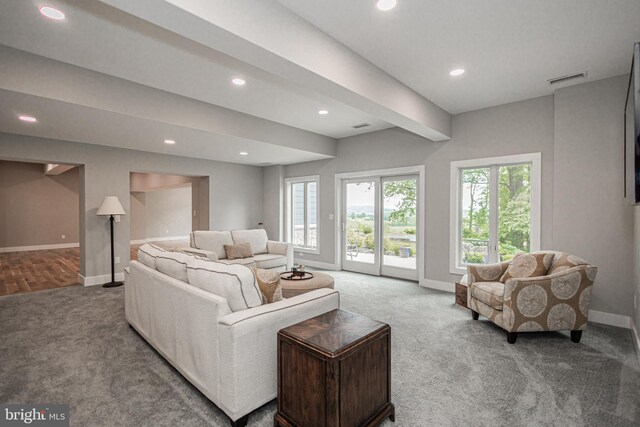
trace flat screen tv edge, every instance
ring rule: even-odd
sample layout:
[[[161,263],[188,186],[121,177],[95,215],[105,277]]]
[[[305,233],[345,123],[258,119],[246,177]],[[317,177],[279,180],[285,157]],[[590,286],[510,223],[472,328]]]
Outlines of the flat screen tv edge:
[[[626,199],[633,204],[640,204],[640,43],[634,43],[632,65],[625,103],[624,118],[624,171],[625,177],[624,194]]]

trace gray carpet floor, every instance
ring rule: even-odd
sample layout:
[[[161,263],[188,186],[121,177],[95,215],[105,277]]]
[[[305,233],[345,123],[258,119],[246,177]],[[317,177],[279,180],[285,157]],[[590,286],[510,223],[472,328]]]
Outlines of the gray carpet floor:
[[[485,320],[473,321],[468,311],[452,304],[453,294],[421,288],[411,282],[339,272],[334,273],[343,308],[389,323],[392,328],[392,393],[399,426],[640,426],[640,366],[629,330],[590,323],[579,345],[572,343],[567,333],[521,333],[515,346],[507,344],[505,332]],[[67,403],[71,405],[71,426],[228,426],[227,417],[205,398],[129,327],[124,319],[123,288],[74,287],[0,298],[0,403]],[[249,426],[271,427],[276,406],[274,400],[249,416]],[[383,426],[395,425],[387,420]]]

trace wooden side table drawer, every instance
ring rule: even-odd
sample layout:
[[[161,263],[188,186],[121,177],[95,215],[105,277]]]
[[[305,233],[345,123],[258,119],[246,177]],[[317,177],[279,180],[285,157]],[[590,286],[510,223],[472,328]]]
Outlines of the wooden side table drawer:
[[[456,281],[455,286],[455,303],[462,306],[466,308],[468,308],[467,301],[467,285]]]

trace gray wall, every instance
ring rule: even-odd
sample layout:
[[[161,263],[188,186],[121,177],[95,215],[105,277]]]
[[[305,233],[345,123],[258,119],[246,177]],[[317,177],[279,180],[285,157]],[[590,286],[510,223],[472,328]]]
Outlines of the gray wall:
[[[79,243],[79,169],[74,168],[60,175],[50,176],[44,175],[44,164],[0,161],[0,248],[57,244]]]
[[[129,210],[130,218],[130,237],[131,241],[146,240],[145,213],[146,193],[144,192],[131,191],[130,196],[130,206]]]
[[[453,116],[453,139],[445,143],[435,143],[396,128],[343,139],[338,145],[338,158],[287,166],[284,174],[288,177],[320,174],[320,203],[321,251],[319,255],[303,254],[307,259],[334,264],[335,250],[334,222],[329,219],[329,214],[334,213],[334,175],[338,173],[420,165],[426,165],[425,239],[425,275],[428,279],[451,282],[460,277],[449,274],[449,191],[450,161],[535,152],[542,152],[543,177],[542,196],[543,203],[542,222],[543,226],[542,243],[543,247],[550,243],[551,221],[553,162],[553,97],[549,96]]]
[[[593,294],[592,309],[631,316],[633,311],[633,249],[633,210],[623,198],[624,177],[623,170],[624,107],[628,77],[623,76],[558,90],[555,95],[554,194],[554,213],[553,230],[554,246],[559,250],[571,252],[595,264],[598,268],[597,282]]]
[[[285,167],[280,165],[276,165],[263,168],[263,180],[262,184],[263,194],[263,214],[262,221],[269,237],[272,240],[284,240],[283,229],[283,222],[282,211],[284,202],[283,183]]]
[[[305,259],[334,264],[335,235],[333,221],[329,221],[329,214],[334,213],[334,177],[336,173],[425,164],[426,169],[425,250],[425,279],[452,283],[460,276],[449,274],[449,179],[450,161],[537,152],[542,152],[542,189],[541,248],[568,251],[584,258],[599,267],[597,283],[594,289],[592,309],[631,317],[633,310],[633,259],[633,212],[624,202],[622,195],[622,111],[627,77],[622,76],[559,90],[555,95],[460,114],[453,117],[453,137],[449,142],[433,143],[395,128],[340,140],[336,159],[286,166],[285,177],[320,174],[321,179],[320,211],[321,237],[319,255],[304,254]]]
[[[214,229],[253,228],[262,215],[262,169],[257,167],[150,153],[56,140],[0,133],[0,152],[3,159],[59,163],[71,163],[84,165],[80,175],[80,212],[81,274],[85,276],[108,275],[110,270],[109,225],[106,217],[97,217],[95,212],[106,195],[114,195],[118,197],[126,211],[130,211],[130,172],[152,172],[172,174],[205,176],[209,178],[208,190],[210,203],[208,215],[210,227]],[[130,224],[130,215],[123,215],[120,223],[115,223],[116,255],[124,261],[115,268],[121,273],[129,258]]]
[[[183,187],[131,193],[131,240],[154,239],[181,236],[187,236],[192,230],[192,189],[190,183]],[[142,229],[137,228],[141,225]]]

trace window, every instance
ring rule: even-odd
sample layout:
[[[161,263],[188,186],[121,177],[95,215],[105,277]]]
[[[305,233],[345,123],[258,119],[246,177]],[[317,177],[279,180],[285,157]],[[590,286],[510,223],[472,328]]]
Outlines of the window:
[[[286,219],[287,241],[293,243],[296,250],[308,252],[318,253],[318,216],[319,176],[310,176],[312,177],[290,178],[285,180],[286,183],[287,195]]]
[[[450,267],[451,273],[464,275],[467,264],[485,264],[510,260],[517,252],[528,252],[539,250],[540,242],[540,170],[541,158],[540,153],[451,162],[451,222]]]

